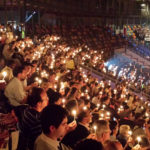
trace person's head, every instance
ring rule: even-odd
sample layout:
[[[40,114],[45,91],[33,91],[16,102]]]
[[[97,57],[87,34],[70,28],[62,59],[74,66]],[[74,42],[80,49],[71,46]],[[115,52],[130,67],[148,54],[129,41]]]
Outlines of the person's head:
[[[96,123],[97,128],[96,132],[97,138],[97,140],[103,143],[107,140],[111,139],[110,138],[110,135],[111,131],[109,127],[109,122],[105,120],[98,120]]]
[[[9,60],[7,64],[10,68],[14,69],[17,65],[16,61],[13,60]]]
[[[72,110],[74,110],[78,111],[78,104],[76,100],[72,100],[68,101],[66,105],[66,109],[71,113]]]
[[[78,118],[78,122],[80,122],[86,125],[87,124],[89,124],[92,120],[92,116],[89,110],[85,110],[85,111],[80,112],[77,117]]]
[[[119,131],[120,134],[126,137],[128,137],[129,136],[130,126],[126,125],[121,125]]]
[[[85,106],[85,104],[83,99],[79,99],[78,102],[78,107],[79,111],[82,111],[84,106]]]
[[[61,105],[61,94],[59,92],[51,91],[51,93],[50,95],[50,91],[47,93],[49,93],[48,97],[49,95],[49,100],[50,104],[54,104]]]
[[[91,104],[89,100],[85,99],[84,102],[86,107],[89,108],[91,107]]]
[[[115,141],[111,141],[109,140],[105,142],[104,145],[105,150],[123,150],[123,148],[121,144],[119,143],[121,142]]]
[[[53,83],[54,81],[55,83],[55,79],[56,75],[54,72],[50,72],[49,75],[49,81]]]
[[[110,98],[108,96],[104,96],[106,97],[102,98],[101,102],[102,100],[102,103],[104,103],[108,105],[110,102]]]
[[[32,89],[32,92],[29,96],[27,101],[30,106],[34,108],[38,111],[41,112],[48,104],[48,99],[47,94],[42,88],[38,88],[36,87]]]
[[[29,73],[34,74],[32,73],[36,72],[37,65],[37,61],[33,61],[32,64],[31,68],[31,72]]]
[[[71,90],[70,95],[67,97],[70,98],[75,97],[77,93],[77,88],[73,87]]]
[[[14,78],[15,77],[16,77],[21,80],[24,80],[26,77],[28,73],[25,68],[25,66],[17,66],[19,67],[15,67],[13,71]]]
[[[31,74],[31,70],[32,66],[31,64],[25,64],[25,69],[24,69],[27,75],[30,75]]]
[[[58,105],[52,104],[54,105],[49,105],[43,109],[41,116],[41,120],[43,133],[55,140],[59,139],[57,138],[61,138],[65,135],[67,127],[68,127],[67,124],[67,117],[68,113],[67,113],[66,109],[65,109]]]
[[[142,148],[146,148],[150,146],[150,141],[149,143],[148,137],[147,137],[143,135],[144,136],[140,136],[141,138],[141,139],[140,143],[139,143]]]
[[[103,150],[103,145],[99,142],[95,140],[91,139],[86,139],[82,141],[81,141],[75,146],[74,150]]]

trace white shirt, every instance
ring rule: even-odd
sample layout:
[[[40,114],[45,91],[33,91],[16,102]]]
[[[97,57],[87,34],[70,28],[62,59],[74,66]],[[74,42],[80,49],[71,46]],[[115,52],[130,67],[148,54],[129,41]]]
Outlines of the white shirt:
[[[42,133],[36,140],[35,143],[34,150],[43,150],[41,149],[46,150],[58,150],[59,144],[59,142],[55,140],[54,140]]]
[[[34,146],[34,150],[60,150],[58,149],[59,145],[59,141],[54,140],[42,133],[40,136],[39,135],[35,142]],[[72,149],[68,147],[61,143],[61,146],[62,150],[72,150]]]
[[[26,95],[24,88],[21,81],[15,77],[11,80],[10,81],[6,87],[4,92],[5,96],[9,99],[10,104],[14,106],[17,106],[21,104]]]

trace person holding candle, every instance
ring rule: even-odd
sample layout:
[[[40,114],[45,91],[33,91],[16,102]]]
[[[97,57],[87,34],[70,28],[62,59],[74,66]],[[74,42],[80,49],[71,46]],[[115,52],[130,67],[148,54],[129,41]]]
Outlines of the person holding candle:
[[[43,133],[37,137],[37,138],[34,145],[34,150],[69,150],[70,148],[61,143],[58,139],[60,139],[66,134],[68,126],[67,123],[67,112],[65,109],[58,105],[48,105],[42,112],[41,117],[42,129]]]
[[[5,66],[2,70],[0,74],[0,78],[3,79],[8,83],[13,77],[13,70],[17,65],[16,61],[12,60],[10,60],[9,62],[8,60],[7,66]],[[5,76],[3,76],[3,73],[6,72]]]
[[[62,141],[64,144],[69,146],[73,148],[77,142],[85,138],[89,137],[90,138],[91,136],[91,139],[93,135],[94,137],[94,134],[90,134],[90,130],[89,126],[90,122],[91,124],[92,118],[91,114],[89,110],[85,110],[87,111],[83,111],[78,114],[77,119],[77,127],[73,131],[68,133],[63,139]]]
[[[75,120],[77,115],[78,115],[79,111],[78,113],[78,104],[76,100],[72,100],[68,101],[66,105],[66,109],[68,110],[69,114],[68,119],[68,123],[69,123]]]

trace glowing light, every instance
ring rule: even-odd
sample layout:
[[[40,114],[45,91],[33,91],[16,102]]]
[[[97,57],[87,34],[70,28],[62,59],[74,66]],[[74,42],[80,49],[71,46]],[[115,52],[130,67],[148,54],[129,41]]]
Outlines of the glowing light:
[[[77,112],[75,111],[77,110],[72,110],[72,113],[74,117],[74,121],[75,120]]]
[[[96,135],[97,126],[95,125],[94,124],[93,128],[95,132]]]
[[[140,140],[142,140],[140,136],[138,136],[137,139],[138,143],[142,141]]]
[[[7,72],[5,71],[2,72],[3,78],[4,80],[7,75]]]
[[[132,131],[128,131],[128,133],[131,137],[132,134]]]
[[[84,105],[83,110],[87,110],[87,107],[85,106]]]

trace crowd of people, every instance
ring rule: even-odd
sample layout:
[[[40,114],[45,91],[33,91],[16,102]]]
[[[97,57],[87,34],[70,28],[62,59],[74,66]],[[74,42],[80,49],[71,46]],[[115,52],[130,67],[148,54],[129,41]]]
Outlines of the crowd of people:
[[[0,123],[0,147],[6,146],[6,137],[10,136],[10,132],[15,130],[19,131],[19,137],[16,150],[44,150],[65,150],[69,149],[78,150],[90,149],[97,150],[150,150],[150,101],[146,101],[130,92],[125,82],[117,83],[115,87],[111,87],[111,81],[105,80],[105,78],[99,79],[93,76],[91,72],[80,67],[90,63],[89,67],[96,67],[105,73],[104,62],[113,55],[115,46],[123,43],[122,37],[114,38],[106,28],[96,27],[96,26],[81,28],[74,27],[67,29],[67,27],[57,28],[53,28],[51,34],[47,34],[41,37],[35,35],[33,38],[27,37],[24,40],[12,34],[10,26],[6,28],[1,26],[0,33],[1,50],[0,67],[0,86],[1,90],[0,99],[0,110],[1,114]]]

